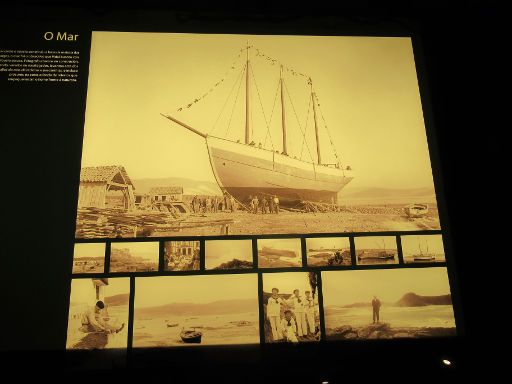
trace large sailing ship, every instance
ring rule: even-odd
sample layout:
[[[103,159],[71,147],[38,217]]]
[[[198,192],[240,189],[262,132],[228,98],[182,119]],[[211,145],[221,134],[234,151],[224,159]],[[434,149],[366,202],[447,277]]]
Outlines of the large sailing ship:
[[[245,65],[242,70],[245,74],[245,142],[236,141],[207,134],[183,122],[168,114],[161,115],[175,123],[204,138],[208,152],[213,173],[221,190],[233,196],[240,202],[248,202],[249,196],[268,197],[277,196],[280,200],[281,205],[294,205],[304,201],[338,204],[338,192],[353,179],[352,171],[349,166],[343,167],[337,157],[337,162],[333,164],[322,163],[317,106],[318,102],[312,83],[312,78],[308,78],[313,114],[316,144],[316,161],[306,161],[288,155],[287,141],[286,110],[284,90],[283,65],[280,66],[280,78],[282,150],[268,149],[254,143],[251,139],[251,121],[250,117],[251,109],[249,93],[250,85],[249,76],[251,64],[249,57],[249,46],[247,46],[247,57]]]

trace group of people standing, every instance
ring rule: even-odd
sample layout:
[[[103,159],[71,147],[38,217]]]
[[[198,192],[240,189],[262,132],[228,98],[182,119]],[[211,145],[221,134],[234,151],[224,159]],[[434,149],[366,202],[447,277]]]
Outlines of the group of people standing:
[[[233,212],[237,211],[237,203],[233,196],[232,196],[225,192],[224,196],[207,196],[203,198],[198,196],[194,196],[191,202],[191,209],[193,213],[213,213],[226,211]]]
[[[263,214],[273,214],[271,213],[279,214],[279,206],[280,202],[278,197],[276,195],[267,197],[263,195],[259,200],[257,195],[253,196],[249,196],[250,207],[250,211],[256,215],[259,211]]]
[[[279,297],[279,288],[272,288],[272,294],[268,299],[266,311],[267,313],[267,318],[271,328],[272,340],[275,341],[298,342],[300,337],[314,336],[317,332],[315,321],[315,311],[316,303],[310,291],[305,291],[305,297],[301,296],[299,290],[295,289],[292,296],[286,299]]]

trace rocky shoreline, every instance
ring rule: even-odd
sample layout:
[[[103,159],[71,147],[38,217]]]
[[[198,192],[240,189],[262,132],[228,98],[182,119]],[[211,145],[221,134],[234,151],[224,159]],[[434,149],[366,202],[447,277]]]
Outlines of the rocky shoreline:
[[[331,328],[326,329],[327,339],[332,340],[345,340],[368,339],[386,339],[409,338],[434,337],[456,336],[456,328],[432,327],[391,327],[389,323],[376,323],[363,326],[355,327],[348,325],[341,326],[333,329]]]

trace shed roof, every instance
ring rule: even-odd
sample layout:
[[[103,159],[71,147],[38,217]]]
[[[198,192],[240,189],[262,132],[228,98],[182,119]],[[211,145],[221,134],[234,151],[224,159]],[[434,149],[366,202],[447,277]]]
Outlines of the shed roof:
[[[173,186],[175,187],[154,187],[150,189],[149,194],[152,195],[161,195],[178,194],[182,194],[183,192],[183,187]]]
[[[106,183],[114,181],[118,183],[122,183],[134,186],[126,171],[123,166],[113,166],[85,167],[81,169],[80,182],[106,182]]]

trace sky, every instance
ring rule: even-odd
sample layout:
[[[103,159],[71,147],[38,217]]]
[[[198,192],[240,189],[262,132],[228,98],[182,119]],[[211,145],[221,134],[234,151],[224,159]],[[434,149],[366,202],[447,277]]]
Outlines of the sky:
[[[91,257],[105,257],[105,243],[76,243],[74,246],[74,258]]]
[[[121,249],[125,248],[129,249],[131,257],[138,257],[148,259],[154,259],[158,260],[159,256],[159,242],[123,242],[121,243],[111,243],[111,248],[114,249],[114,248]]]
[[[257,246],[258,250],[262,250],[264,246],[266,247],[278,250],[283,250],[294,251],[297,257],[301,258],[301,244],[300,239],[296,238],[279,238],[277,239],[257,239]]]
[[[446,268],[442,267],[434,268],[419,268],[345,271],[322,271],[322,289],[324,306],[338,306],[361,302],[370,302],[375,294],[383,303],[393,303],[401,299],[403,295],[409,292],[413,292],[419,295],[432,296],[449,294],[450,290]]]
[[[86,278],[84,279],[73,279],[71,285],[71,290],[70,303],[72,304],[83,303],[92,304],[96,302],[95,290],[91,278]],[[121,278],[108,278],[109,285],[104,287],[104,292],[106,297],[121,294],[129,294],[130,290],[130,279],[125,277]]]
[[[396,236],[363,236],[361,237],[355,237],[354,242],[355,240],[355,247],[356,251],[366,249],[396,249],[397,247],[396,240]]]
[[[252,248],[252,240],[227,240],[205,241],[205,257],[206,269],[212,269],[223,263],[236,259],[252,262],[253,261]]]
[[[428,253],[440,254],[444,254],[444,247],[442,239],[442,235],[423,235],[419,236],[409,235],[407,236],[401,236],[402,249],[404,256],[406,256],[419,253],[421,245],[421,250],[426,254],[428,246]]]
[[[242,139],[245,125],[245,83],[241,74],[245,63],[245,52],[239,51],[250,43],[250,71],[251,139],[269,148],[282,149],[280,96],[276,98],[279,79],[279,65],[255,54],[263,54],[279,60],[285,67],[310,76],[320,105],[318,112],[319,134],[323,163],[332,163],[334,159],[329,136],[340,155],[342,165],[351,165],[355,178],[346,188],[365,187],[405,188],[433,187],[432,176],[411,42],[407,37],[356,37],[221,35],[107,32],[93,32],[91,51],[82,166],[123,165],[132,179],[171,177],[182,177],[214,182],[204,139],[162,117],[159,113],[167,113],[203,132],[233,140]],[[305,160],[316,161],[313,115],[309,105],[311,97],[306,78],[284,70],[285,110],[289,153]],[[190,108],[185,106],[207,94]],[[324,118],[330,133],[325,129]],[[222,79],[220,86],[213,86]]]
[[[263,290],[266,292],[271,292],[272,288],[278,288],[280,294],[293,293],[293,289],[299,289],[301,294],[304,295],[304,291],[308,290],[311,291],[311,287],[309,284],[309,276],[307,272],[284,272],[280,273],[263,273]]]
[[[231,274],[227,275],[164,276],[156,277],[137,277],[135,283],[135,307],[148,307],[159,306],[172,303],[190,303],[201,304],[224,300],[247,299],[258,299],[258,293],[257,274]]]
[[[319,249],[323,248],[332,249],[350,249],[350,242],[348,237],[324,237],[320,238],[306,238],[306,245],[307,249]]]

